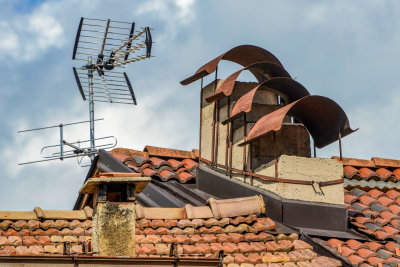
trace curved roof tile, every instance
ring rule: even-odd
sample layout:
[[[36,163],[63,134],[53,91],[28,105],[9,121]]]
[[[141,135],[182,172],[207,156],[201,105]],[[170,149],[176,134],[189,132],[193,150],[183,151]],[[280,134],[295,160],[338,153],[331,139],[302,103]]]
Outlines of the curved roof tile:
[[[247,66],[255,62],[268,61],[272,62],[278,65],[282,66],[281,62],[276,58],[273,54],[266,50],[257,46],[249,45],[241,45],[233,48],[212,60],[207,63],[201,67],[191,76],[181,82],[182,85],[187,85],[215,71],[220,61],[223,60],[234,62],[243,66]]]
[[[275,111],[264,116],[257,121],[249,133],[247,140],[239,145],[244,145],[256,140],[269,133],[272,131],[278,131],[282,128],[283,121],[286,115],[292,116],[302,122],[313,138],[315,143],[316,147],[321,148],[332,143],[338,139],[339,133],[339,129],[342,136],[343,137],[355,131],[351,129],[346,113],[343,110],[337,103],[330,99],[322,96],[313,95],[304,97]]]

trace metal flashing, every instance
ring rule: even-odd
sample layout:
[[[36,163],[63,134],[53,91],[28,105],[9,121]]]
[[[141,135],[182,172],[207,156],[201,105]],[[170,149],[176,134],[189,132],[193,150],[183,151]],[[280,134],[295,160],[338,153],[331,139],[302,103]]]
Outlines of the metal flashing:
[[[299,231],[308,235],[313,236],[331,237],[335,238],[350,239],[361,240],[365,241],[369,239],[365,236],[351,230],[341,231],[328,230],[324,230],[309,228],[295,228]]]
[[[219,173],[213,170],[204,164],[200,164],[197,171],[197,185],[199,189],[203,191],[221,198],[243,197],[244,196],[262,195],[266,208],[266,216],[278,222],[289,225],[293,227],[306,228],[314,228],[324,230],[329,230],[345,232],[347,228],[347,208],[343,205],[330,204],[309,202],[305,201],[294,201],[284,199],[270,192],[256,188],[239,181],[231,179],[227,176]]]

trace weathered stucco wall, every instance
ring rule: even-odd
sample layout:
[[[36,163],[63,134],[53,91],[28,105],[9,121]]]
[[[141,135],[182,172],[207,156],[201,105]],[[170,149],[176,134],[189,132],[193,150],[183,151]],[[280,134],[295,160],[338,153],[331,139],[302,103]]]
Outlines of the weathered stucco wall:
[[[130,203],[112,202],[107,202],[103,203],[97,203],[94,211],[93,220],[93,248],[94,252],[98,252],[100,256],[124,256],[135,257],[135,206],[134,202]]]
[[[287,125],[283,125],[280,131],[276,132],[276,156],[278,157],[282,155],[288,155],[304,157],[311,157],[310,141],[310,137],[308,132],[306,128],[301,124],[289,124]],[[274,160],[274,142],[273,133],[269,133],[269,134],[253,142],[252,149],[253,169],[256,169],[263,164],[267,163]]]
[[[203,88],[202,92],[201,107],[201,122],[200,120],[201,128],[201,144],[200,149],[201,157],[211,161],[211,155],[212,133],[212,127],[213,117],[214,103],[209,103],[205,100],[214,94],[215,88],[215,83],[213,82]],[[219,80],[218,83],[219,84],[224,80]]]
[[[283,155],[278,159],[278,178],[291,179],[320,182],[341,179],[343,175],[343,165],[334,159],[318,158],[311,158]],[[328,203],[337,204],[344,204],[344,199],[343,184],[332,185],[320,188],[315,184],[315,192],[312,186],[308,185],[304,185],[284,183],[273,183],[256,178],[253,178],[253,185],[260,188],[273,192],[284,198],[289,199]],[[272,161],[255,170],[255,173],[267,176],[275,177],[275,169],[274,162]]]
[[[226,161],[226,148],[227,140],[226,136],[227,126],[221,123],[228,118],[228,107],[231,111],[235,102],[242,96],[254,88],[258,84],[253,82],[237,82],[230,97],[230,103],[229,108],[227,98],[224,98],[219,101],[219,125],[214,126],[216,130],[215,135],[216,139],[218,136],[217,157],[217,162],[220,164],[225,165]],[[203,90],[201,106],[202,111],[201,120],[201,157],[211,161],[212,155],[211,149],[212,141],[212,130],[213,114],[215,102],[209,103],[205,100],[214,94],[215,90],[215,83],[214,81],[204,87]],[[255,102],[275,103],[277,98],[276,94],[272,92],[264,91],[259,94],[257,99]],[[217,80],[217,87],[220,86],[224,79]]]

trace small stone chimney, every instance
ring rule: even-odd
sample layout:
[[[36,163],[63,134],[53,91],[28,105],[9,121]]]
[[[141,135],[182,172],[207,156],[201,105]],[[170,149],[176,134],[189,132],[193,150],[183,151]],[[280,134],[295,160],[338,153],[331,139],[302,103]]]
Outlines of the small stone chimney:
[[[135,257],[135,198],[136,194],[140,193],[150,181],[151,177],[140,177],[141,174],[135,173],[104,173],[88,179],[80,190],[80,194],[93,194],[94,203],[93,222],[93,251],[100,256],[120,256]]]

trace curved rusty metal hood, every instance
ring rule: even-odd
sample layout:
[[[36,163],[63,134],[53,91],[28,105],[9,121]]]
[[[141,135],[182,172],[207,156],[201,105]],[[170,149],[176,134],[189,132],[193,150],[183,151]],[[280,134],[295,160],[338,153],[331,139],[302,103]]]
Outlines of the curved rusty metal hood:
[[[281,62],[276,58],[273,54],[266,50],[257,46],[249,45],[241,45],[233,48],[212,60],[207,63],[201,67],[191,76],[180,82],[183,85],[187,85],[215,71],[220,61],[223,60],[234,62],[243,66],[247,66],[255,62],[268,61],[272,62],[278,65],[282,66]]]
[[[306,96],[310,95],[307,89],[302,85],[296,81],[290,78],[284,77],[275,77],[267,80],[258,85],[253,89],[244,95],[237,101],[232,110],[231,115],[228,119],[223,122],[223,125],[230,121],[241,115],[241,114],[250,112],[253,104],[254,97],[257,91],[266,87],[270,90],[277,93],[289,103],[293,102]]]
[[[217,89],[215,94],[205,100],[209,102],[212,102],[223,97],[231,95],[235,85],[235,83],[239,75],[245,70],[249,70],[255,77],[258,81],[260,83],[271,77],[282,77],[291,78],[290,74],[282,67],[272,62],[266,61],[257,62],[243,68],[235,72],[225,79]]]
[[[303,123],[313,138],[316,147],[321,148],[326,146],[338,140],[339,134],[339,128],[342,137],[346,136],[357,130],[352,130],[350,127],[349,121],[346,114],[343,110],[337,103],[330,99],[322,96],[313,95],[304,97],[298,100],[264,116],[257,121],[249,133],[246,141],[238,145],[241,146],[250,143],[264,136],[273,131],[279,131],[282,127],[283,121],[286,115],[292,116]]]

